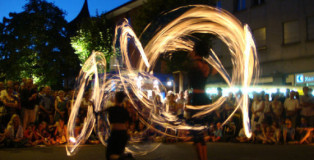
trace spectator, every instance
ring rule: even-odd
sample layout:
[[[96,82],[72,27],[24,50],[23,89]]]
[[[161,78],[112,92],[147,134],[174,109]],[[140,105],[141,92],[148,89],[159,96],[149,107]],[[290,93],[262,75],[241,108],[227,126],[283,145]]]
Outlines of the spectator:
[[[241,128],[239,132],[237,137],[236,138],[237,141],[242,143],[243,142],[249,142],[250,140],[250,138],[249,138],[245,135],[244,128]]]
[[[297,113],[297,112],[299,108],[299,102],[296,98],[295,100],[295,92],[293,91],[292,90],[288,99],[287,97],[284,103],[284,108],[286,111],[286,118],[289,118],[292,123],[292,127],[294,128],[296,127]]]
[[[55,109],[55,120],[56,122],[60,120],[58,119],[62,119],[65,120],[67,118],[66,113],[67,110],[66,105],[67,103],[64,98],[65,98],[65,92],[61,90],[58,92],[58,96],[56,97],[54,105]]]
[[[292,123],[290,119],[288,118],[286,118],[285,123],[283,130],[283,137],[284,143],[291,142],[295,140],[295,130],[292,126]]]
[[[168,113],[176,114],[176,111],[177,105],[175,101],[175,96],[173,92],[169,91],[167,95],[166,99],[164,103],[165,107],[163,108],[165,108],[165,112],[170,112]]]
[[[49,115],[53,114],[54,105],[54,101],[51,95],[51,88],[49,86],[45,86],[43,89],[43,92],[40,98],[39,106],[39,110],[38,115],[39,122],[44,121],[49,122]]]
[[[309,126],[314,127],[314,99],[311,95],[308,87],[303,87],[303,89],[304,97],[303,95],[300,99],[300,103],[301,111],[300,113],[303,118],[308,122],[309,122]]]
[[[280,130],[279,126],[277,122],[272,122],[271,129],[273,133],[274,139],[276,141],[274,141],[277,145],[280,141],[281,135],[281,128]]]
[[[33,80],[31,79],[27,79],[27,81],[23,90],[21,90],[21,105],[24,113],[23,116],[23,128],[25,129],[29,122],[30,123],[34,123],[36,118],[36,115],[35,106],[37,103],[38,98],[36,97],[38,96],[37,92],[33,87]]]
[[[252,111],[252,115],[251,122],[253,130],[254,130],[254,128],[256,124],[260,124],[262,121],[264,117],[263,113],[265,106],[264,100],[263,102],[262,99],[261,95],[257,94],[254,97],[254,98],[251,109]]]
[[[185,105],[187,102],[187,101],[184,97],[184,93],[182,90],[179,94],[179,98],[176,100],[177,108],[176,107],[177,112],[177,116],[181,119],[183,118]]]
[[[213,132],[213,136],[211,136],[205,137],[206,141],[208,140],[213,142],[217,142],[220,141],[223,136],[222,132],[223,133],[222,129],[221,124],[219,121],[216,125],[216,127],[214,131]]]
[[[47,145],[51,145],[51,136],[48,131],[47,128],[47,123],[44,121],[43,121],[39,124],[38,128],[35,133],[35,137],[37,141],[36,140],[37,145],[40,144]]]
[[[277,123],[281,121],[282,117],[283,108],[282,105],[281,101],[279,101],[279,95],[276,95],[271,103],[271,109],[273,112],[273,116],[272,116],[273,121],[277,122]]]
[[[309,127],[307,123],[307,121],[303,116],[301,119],[301,123],[299,127],[296,128],[296,131],[298,135],[300,140],[299,142],[300,144],[305,143],[309,144],[310,143],[312,142],[312,132],[314,129],[313,127]]]
[[[263,136],[264,138],[263,132],[261,128],[261,125],[260,124],[256,124],[255,129],[254,128],[252,135],[253,133],[252,138],[254,143],[258,143],[263,142]]]
[[[14,96],[13,93],[14,89],[13,91],[13,86],[9,87],[7,87],[5,91],[6,91],[6,95],[4,96],[2,100],[6,110],[7,114],[6,116],[8,117],[12,117],[13,113],[14,114],[20,113],[20,107],[18,99],[18,97]],[[3,123],[7,123],[8,122],[8,118],[7,120]]]
[[[272,120],[272,116],[271,103],[269,100],[269,94],[265,94],[265,99],[264,101],[265,105],[263,113],[264,113],[264,120],[269,124],[271,124]]]
[[[29,123],[29,125],[27,127],[24,131],[24,140],[25,138],[27,142],[26,146],[32,146],[36,145],[36,139],[35,137],[36,127],[34,123]]]
[[[13,88],[14,86],[14,84],[12,80],[8,80],[5,87],[4,86],[2,87],[0,86],[1,87],[0,98],[2,99],[8,95],[7,88]]]
[[[8,124],[3,137],[0,140],[0,142],[2,142],[4,141],[5,146],[10,147],[23,147],[26,143],[27,142],[23,140],[23,128],[21,124],[19,116],[17,114],[13,114]]]
[[[62,118],[58,118],[60,119],[56,122],[56,127],[54,135],[56,139],[55,140],[56,144],[65,144],[67,141],[67,125],[66,127],[64,120]]]

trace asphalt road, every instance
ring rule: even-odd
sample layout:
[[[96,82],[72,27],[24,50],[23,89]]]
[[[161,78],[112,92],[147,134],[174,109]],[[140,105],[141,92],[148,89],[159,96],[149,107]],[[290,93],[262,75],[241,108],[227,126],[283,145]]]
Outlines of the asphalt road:
[[[207,143],[208,155],[208,159],[213,160],[284,160],[314,160],[314,145],[273,145],[251,144],[229,143]],[[12,148],[4,148],[0,149],[0,160],[105,160],[105,156],[106,148],[101,145],[83,145],[78,151],[76,155],[68,157],[66,154],[65,146],[36,147],[30,148],[20,148],[16,149]],[[163,144],[154,151],[142,156],[135,157],[136,160],[196,160],[197,158],[193,144],[189,143],[177,143],[173,144]]]

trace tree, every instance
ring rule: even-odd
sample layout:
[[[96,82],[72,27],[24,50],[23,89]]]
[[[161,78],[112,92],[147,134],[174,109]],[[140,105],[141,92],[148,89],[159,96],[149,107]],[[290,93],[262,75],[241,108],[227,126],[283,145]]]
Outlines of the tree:
[[[2,33],[0,41],[0,50],[1,58],[0,62],[1,68],[1,73],[4,73],[6,79],[10,79],[17,80],[26,77],[34,78],[34,81],[39,84],[46,84],[59,87],[62,87],[62,80],[66,77],[72,76],[78,69],[77,56],[73,52],[70,45],[70,41],[67,37],[67,28],[66,30],[67,23],[64,17],[64,12],[54,5],[43,0],[30,0],[24,7],[24,11],[20,13],[9,13],[10,18],[4,18],[0,28]]]
[[[102,16],[98,16],[93,18],[89,21],[85,21],[85,23],[83,23],[75,36],[71,37],[71,44],[79,58],[81,65],[85,62],[90,55],[91,55],[92,51],[99,51],[105,54],[106,59],[108,63],[112,54],[113,54],[112,47],[112,39],[114,34],[113,32],[113,28],[112,24],[109,20],[105,19],[104,15]]]

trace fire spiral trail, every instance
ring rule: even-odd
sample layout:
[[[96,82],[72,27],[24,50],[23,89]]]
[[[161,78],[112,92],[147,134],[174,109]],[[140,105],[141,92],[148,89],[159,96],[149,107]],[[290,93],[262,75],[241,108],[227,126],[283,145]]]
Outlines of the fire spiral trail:
[[[226,123],[239,108],[242,111],[245,134],[249,137],[251,136],[250,125],[248,114],[248,87],[254,84],[259,74],[259,65],[254,42],[251,34],[247,25],[243,25],[234,17],[226,11],[208,6],[200,5],[187,6],[188,10],[159,30],[147,44],[144,49],[133,31],[127,20],[116,27],[116,37],[113,43],[119,42],[120,50],[124,67],[117,65],[119,72],[115,75],[106,76],[106,63],[105,58],[101,53],[97,52],[93,53],[85,63],[78,78],[78,90],[73,105],[68,124],[68,137],[67,154],[70,155],[74,154],[80,144],[84,143],[90,135],[93,129],[96,129],[99,138],[104,145],[106,145],[106,140],[110,132],[108,119],[105,115],[101,116],[95,113],[102,113],[106,108],[106,104],[112,95],[112,90],[120,88],[127,93],[128,99],[138,114],[141,122],[147,126],[147,130],[150,129],[166,136],[181,138],[174,133],[178,130],[200,130],[208,127],[206,126],[190,126],[181,121],[164,107],[164,105],[160,105],[151,100],[145,92],[143,82],[150,82],[159,84],[157,85],[150,85],[145,88],[151,90],[158,95],[166,91],[158,79],[152,73],[158,57],[163,53],[181,50],[191,52],[194,45],[193,41],[186,38],[196,33],[209,34],[215,35],[228,46],[231,56],[231,60],[233,67],[231,76],[226,70],[213,50],[208,57],[203,58],[208,64],[214,67],[230,87],[241,86],[243,93],[240,99],[237,100],[234,112],[225,121]],[[83,128],[80,134],[76,136],[74,135],[75,119],[77,116],[84,92],[91,81],[92,78],[94,84],[91,99],[93,104],[88,107],[87,115],[84,120]],[[195,118],[206,115],[220,107],[225,102],[226,98],[222,97],[215,102],[211,104],[200,106],[192,106],[188,105],[185,107],[199,111],[194,116]],[[149,146],[144,149],[134,144],[133,142],[141,141],[141,135],[136,139],[131,139],[131,144],[126,150],[142,154],[146,153],[157,148],[159,144]],[[128,45],[130,42],[135,44],[141,56],[136,66],[131,65],[128,55]],[[161,126],[164,130],[156,129],[155,125]],[[98,73],[103,71],[103,75]]]

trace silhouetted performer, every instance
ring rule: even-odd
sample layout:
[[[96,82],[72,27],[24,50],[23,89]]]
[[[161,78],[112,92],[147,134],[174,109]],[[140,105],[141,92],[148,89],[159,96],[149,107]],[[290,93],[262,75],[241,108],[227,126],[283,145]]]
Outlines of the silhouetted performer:
[[[189,104],[194,106],[210,104],[211,101],[205,92],[205,88],[207,77],[211,74],[213,74],[217,72],[206,62],[201,58],[207,56],[209,52],[209,48],[208,44],[201,41],[197,41],[190,55],[192,62],[188,75],[190,86],[194,91],[189,95]],[[204,138],[204,131],[192,131],[194,144],[195,144],[199,160],[207,160],[207,151],[206,144]],[[209,120],[205,117],[199,117],[197,118],[191,118],[186,121],[191,125],[207,125]],[[197,110],[190,110],[190,117],[197,113]]]
[[[109,139],[108,139],[106,156],[107,160],[122,159],[125,148],[126,145],[129,137],[128,136],[127,131],[130,119],[128,111],[124,108],[123,103],[125,96],[124,92],[117,92],[115,95],[115,105],[105,110],[108,113],[111,131]]]

